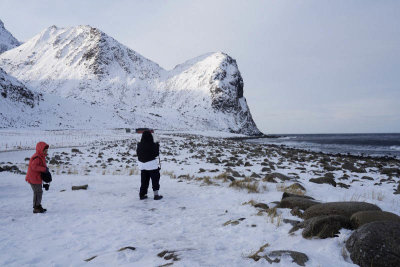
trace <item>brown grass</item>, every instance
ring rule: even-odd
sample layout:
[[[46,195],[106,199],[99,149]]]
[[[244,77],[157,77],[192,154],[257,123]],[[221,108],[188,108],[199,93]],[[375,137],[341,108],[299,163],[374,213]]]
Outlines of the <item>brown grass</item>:
[[[254,261],[258,261],[261,257],[257,254],[264,252],[265,248],[269,247],[270,246],[269,243],[266,243],[266,244],[260,247],[259,250],[252,254],[247,257],[250,258],[254,260]]]
[[[298,195],[304,195],[305,193],[306,192],[300,189],[291,187],[286,185],[286,183],[280,183],[276,185],[276,187],[277,191],[290,193]]]
[[[247,193],[259,193],[259,183],[257,182],[247,182],[245,178],[244,180],[236,180],[232,182],[231,183],[229,186],[237,189],[245,189],[249,192]]]

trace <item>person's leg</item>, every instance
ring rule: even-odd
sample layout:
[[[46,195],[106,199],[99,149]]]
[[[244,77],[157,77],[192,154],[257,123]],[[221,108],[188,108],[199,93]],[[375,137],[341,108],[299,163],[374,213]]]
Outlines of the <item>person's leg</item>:
[[[154,194],[154,199],[156,199],[157,200],[162,198],[162,197],[161,195],[160,197],[158,192],[160,188],[159,179],[160,181],[160,173],[158,169],[156,170],[152,170],[151,173],[152,186]]]
[[[145,170],[141,170],[141,185],[139,194],[140,198],[144,197],[147,193],[149,185],[150,177],[149,171]]]
[[[43,194],[42,185],[40,184],[31,184],[31,185],[33,192],[33,208],[37,207],[41,205],[42,195]]]

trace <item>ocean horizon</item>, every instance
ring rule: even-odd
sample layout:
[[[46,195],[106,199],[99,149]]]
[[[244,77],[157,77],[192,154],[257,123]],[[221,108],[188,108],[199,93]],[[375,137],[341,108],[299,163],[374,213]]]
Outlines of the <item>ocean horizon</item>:
[[[334,153],[370,156],[379,157],[386,156],[391,157],[400,158],[400,133],[339,133],[329,134],[326,133],[322,134],[275,134],[270,136],[278,136],[275,138],[262,138],[249,140],[249,142],[269,144],[282,145],[293,148],[304,149],[317,152]]]

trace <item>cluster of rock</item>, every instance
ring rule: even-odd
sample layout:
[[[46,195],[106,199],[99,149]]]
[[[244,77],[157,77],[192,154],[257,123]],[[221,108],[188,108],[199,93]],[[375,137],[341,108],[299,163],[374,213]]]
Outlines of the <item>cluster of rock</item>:
[[[364,202],[335,202],[321,203],[309,196],[284,193],[280,202],[276,208],[290,208],[292,214],[303,219],[303,222],[290,222],[294,225],[289,234],[301,229],[303,238],[329,238],[337,236],[342,228],[355,230],[346,242],[346,247],[353,262],[361,266],[400,266],[400,216],[389,212],[383,211],[377,206],[373,204]]]

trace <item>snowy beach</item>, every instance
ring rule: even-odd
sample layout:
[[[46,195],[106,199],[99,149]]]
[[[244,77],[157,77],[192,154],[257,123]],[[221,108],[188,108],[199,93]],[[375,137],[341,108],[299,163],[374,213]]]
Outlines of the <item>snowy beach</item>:
[[[302,259],[296,263],[290,256],[267,256],[271,251],[289,250],[303,253],[307,256],[306,266],[354,266],[345,247],[345,242],[354,231],[342,228],[337,236],[324,239],[304,238],[300,230],[288,233],[294,224],[303,219],[293,214],[293,209],[279,207],[283,192],[309,196],[320,202],[345,201],[363,201],[374,204],[385,211],[400,215],[398,188],[400,161],[393,159],[377,159],[349,156],[337,156],[280,147],[275,145],[257,144],[228,138],[236,135],[211,132],[203,134],[195,133],[159,132],[161,151],[161,193],[165,198],[158,202],[150,198],[143,201],[139,200],[140,175],[136,165],[136,149],[137,135],[127,133],[123,130],[114,130],[110,135],[97,142],[93,131],[85,131],[85,138],[79,141],[64,139],[60,148],[50,146],[48,164],[54,178],[49,191],[44,191],[43,204],[49,211],[44,214],[32,214],[31,204],[32,192],[21,172],[26,172],[28,158],[33,154],[33,150],[16,149],[0,152],[0,193],[1,203],[0,228],[1,234],[0,265],[15,266],[79,266],[85,264],[113,266],[159,266],[171,264],[175,266],[261,266],[272,260],[279,259],[271,266],[298,266]],[[71,191],[71,186],[88,184],[88,190]],[[21,140],[30,140],[29,132],[19,131]],[[50,140],[57,132],[48,131],[46,137]],[[69,135],[80,135],[80,131],[71,131]],[[329,177],[311,182],[311,178]],[[1,142],[14,141],[3,137]]]

